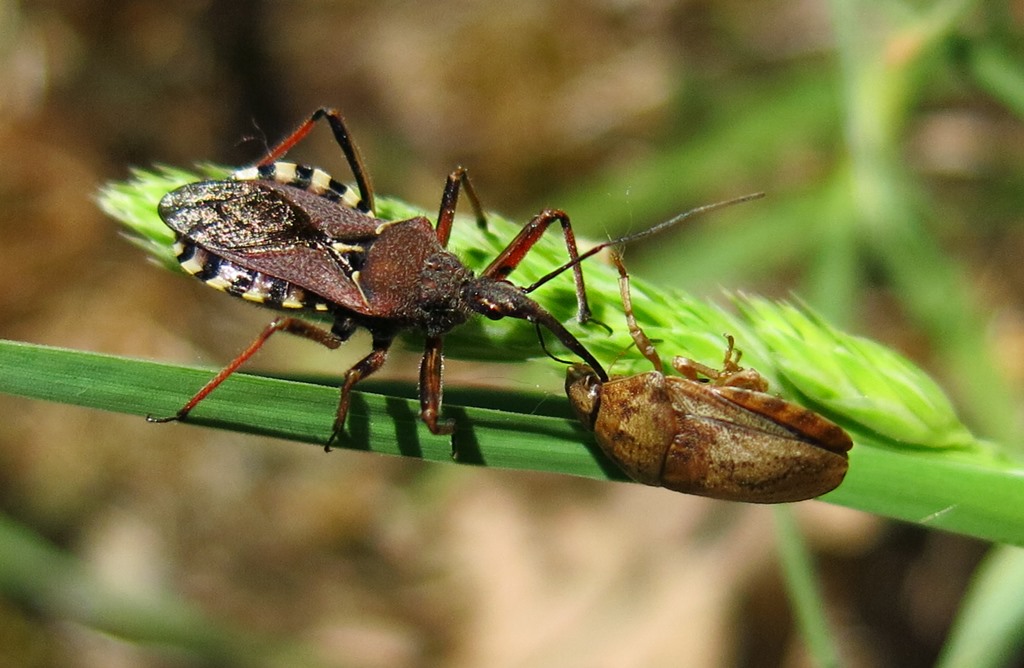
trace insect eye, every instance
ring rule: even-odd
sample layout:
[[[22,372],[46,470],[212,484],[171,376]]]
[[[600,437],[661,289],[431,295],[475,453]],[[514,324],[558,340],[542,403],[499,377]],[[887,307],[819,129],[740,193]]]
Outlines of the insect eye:
[[[602,384],[596,373],[591,367],[581,364],[574,364],[569,366],[567,370],[565,387],[571,408],[578,419],[588,428],[593,429],[594,421],[597,416],[600,403]]]

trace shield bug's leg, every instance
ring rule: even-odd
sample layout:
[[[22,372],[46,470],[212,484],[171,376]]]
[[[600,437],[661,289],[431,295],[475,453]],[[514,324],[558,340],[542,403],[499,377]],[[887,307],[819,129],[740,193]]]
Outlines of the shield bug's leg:
[[[619,283],[621,299],[629,332],[641,354],[651,362],[657,372],[662,373],[664,368],[660,357],[651,341],[640,327],[636,320],[632,305],[629,281],[629,276],[623,263],[621,254],[615,252],[611,258],[619,273]]]
[[[353,173],[360,195],[360,210],[373,214],[375,210],[373,188],[362,161],[361,155],[348,130],[340,113],[334,109],[323,107],[316,110],[307,120],[269,152],[255,165],[260,166],[269,165],[283,156],[300,141],[306,137],[316,122],[324,118],[328,120],[336,141],[340,146]]]
[[[428,337],[423,357],[421,362],[419,387],[421,410],[421,419],[425,422],[432,433],[436,435],[444,435],[454,433],[454,422],[450,420],[439,420],[442,398],[443,384],[442,380],[443,364],[442,347],[443,343],[441,336]]]
[[[673,367],[687,379],[698,382],[701,375],[717,386],[729,386],[763,392],[768,389],[768,382],[760,373],[753,369],[743,369],[738,363],[743,353],[736,349],[734,336],[724,333],[727,344],[721,371],[684,357],[678,356],[673,359]],[[629,278],[620,253],[616,252],[610,256],[619,273],[620,294],[629,331],[638,349],[654,366],[659,373],[663,372],[663,364],[653,344],[639,326],[636,320],[632,305],[629,283]]]
[[[727,346],[723,362],[723,370],[718,370],[684,357],[675,357],[673,361],[673,367],[688,379],[696,381],[701,376],[707,377],[713,385],[734,387],[761,392],[766,392],[769,386],[767,379],[754,369],[745,369],[737,364],[743,353],[735,348],[735,341],[733,335],[725,334]]]
[[[679,356],[674,358],[673,363],[673,367],[686,378],[693,381],[699,381],[702,376],[707,379],[714,381],[718,379],[721,373],[718,370],[688,358]]]
[[[380,337],[374,334],[372,351],[347,371],[341,388],[338,407],[331,437],[325,446],[325,451],[330,451],[331,447],[342,434],[350,402],[350,393],[355,384],[377,371],[385,363],[392,340],[392,336]]]
[[[736,373],[742,371],[742,367],[739,366],[739,362],[742,356],[742,351],[735,348],[735,338],[730,334],[722,334],[727,342],[727,347],[724,354],[722,372],[728,374]]]
[[[752,368],[746,369],[740,366],[739,362],[742,357],[742,351],[735,348],[735,341],[733,336],[729,334],[723,334],[727,341],[727,347],[723,361],[723,368],[715,382],[720,386],[728,386],[742,388],[762,392],[767,392],[769,385],[768,381],[759,372]]]
[[[282,331],[312,340],[331,349],[337,349],[342,342],[341,338],[306,322],[292,317],[283,317],[275,320],[263,330],[257,338],[239,355],[202,388],[174,415],[165,417],[146,416],[147,422],[162,423],[184,419],[196,406],[259,350],[274,333]]]
[[[447,247],[459,197],[460,188],[464,191],[472,206],[479,227],[486,228],[487,221],[478,197],[466,169],[460,166],[448,176],[442,196],[436,227],[437,238],[442,247]]]
[[[551,224],[559,222],[562,228],[575,280],[578,306],[577,320],[582,323],[588,322],[592,317],[586,295],[582,271],[579,263],[580,257],[569,217],[563,210],[545,209],[532,219],[480,275],[503,281],[519,264]]]

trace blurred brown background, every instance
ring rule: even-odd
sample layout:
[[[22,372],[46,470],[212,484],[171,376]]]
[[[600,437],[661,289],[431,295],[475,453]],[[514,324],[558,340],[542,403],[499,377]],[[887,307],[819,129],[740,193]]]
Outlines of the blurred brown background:
[[[343,109],[379,190],[433,209],[445,177],[456,163],[470,167],[485,206],[522,219],[596,174],[642,162],[663,143],[698,134],[729,100],[707,92],[737,90],[789,69],[834,65],[828,7],[816,2],[487,2],[445,3],[49,1],[0,2],[0,320],[0,335],[7,338],[215,367],[230,359],[268,320],[270,315],[151,266],[94,204],[96,189],[107,180],[127,178],[130,166],[248,163],[321,104]],[[112,590],[179,598],[224,626],[303,647],[328,666],[803,666],[808,662],[781,585],[770,509],[721,503],[630,485],[435,465],[311,448],[185,426],[156,428],[138,419],[0,396],[0,511],[70,552]],[[818,562],[837,644],[849,666],[931,666],[984,545],[809,501],[795,508]],[[46,605],[9,591],[0,601],[0,665],[172,666],[202,663],[202,656],[120,640],[54,614]],[[974,276],[980,301],[1000,313],[1011,378],[1021,375],[1020,233],[988,228],[950,245],[994,263]],[[256,366],[278,370],[339,369],[367,346],[358,337],[342,353],[326,354],[303,342],[274,340]],[[883,292],[876,294],[879,315],[858,332],[896,342],[927,360],[929,352]],[[999,137],[1023,137],[997,110],[960,120],[977,122],[964,136],[995,170],[1002,159]],[[349,178],[326,130],[301,146],[301,159]],[[677,203],[680,210],[716,197],[776,185],[756,182],[738,164],[735,182],[706,184],[706,197]],[[815,172],[815,153],[785,156],[781,181]],[[416,365],[396,355],[385,368],[393,376],[414,379]],[[783,295],[792,285],[782,275],[755,290]],[[983,189],[953,178],[968,199],[985,197]],[[924,151],[920,169],[941,171]],[[453,367],[450,383],[474,373]]]

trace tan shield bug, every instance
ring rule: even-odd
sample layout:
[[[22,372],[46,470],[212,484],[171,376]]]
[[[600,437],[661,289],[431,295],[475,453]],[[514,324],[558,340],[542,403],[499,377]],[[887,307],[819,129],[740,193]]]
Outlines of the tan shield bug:
[[[664,376],[662,362],[650,340],[638,325],[633,314],[627,272],[619,256],[613,257],[620,274],[620,290],[629,331],[641,353],[654,364],[655,371],[604,381],[593,369],[583,364],[574,364],[567,370],[566,391],[575,414],[588,429],[593,429],[598,445],[627,475],[638,482],[717,499],[758,503],[785,503],[817,497],[837,487],[846,475],[851,438],[842,428],[814,412],[767,393],[768,381],[753,369],[741,369],[732,336],[727,336],[728,344],[722,371],[677,356],[672,365],[682,376]]]

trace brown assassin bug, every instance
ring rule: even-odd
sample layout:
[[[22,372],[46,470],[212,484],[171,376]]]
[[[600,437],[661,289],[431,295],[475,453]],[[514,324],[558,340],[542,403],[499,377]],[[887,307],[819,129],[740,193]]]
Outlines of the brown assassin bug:
[[[491,319],[520,318],[547,329],[606,381],[608,376],[595,358],[565,327],[526,293],[567,268],[573,268],[580,322],[591,319],[579,261],[606,246],[631,240],[667,225],[607,243],[579,256],[569,217],[558,209],[541,210],[477,277],[446,249],[460,192],[466,192],[481,227],[487,222],[466,171],[460,167],[448,175],[435,228],[425,216],[391,222],[376,218],[373,191],[359,153],[338,111],[321,107],[254,166],[237,171],[229,179],[191,183],[166,194],[159,204],[159,215],[176,234],[175,253],[183,269],[211,286],[262,305],[287,311],[324,314],[334,319],[330,332],[291,316],[280,317],[267,326],[253,343],[202,388],[172,417],[146,417],[151,423],[180,420],[255,353],[276,332],[283,331],[309,339],[334,350],[362,326],[372,334],[372,351],[345,373],[329,447],[343,429],[353,386],[383,366],[394,337],[402,330],[417,329],[426,335],[419,386],[422,419],[433,434],[451,434],[455,425],[442,419],[442,336],[477,312]],[[316,168],[277,161],[325,118],[354,175],[358,194]],[[554,222],[560,223],[571,262],[525,290],[505,280],[545,231]]]
[[[847,453],[853,442],[842,428],[812,411],[767,393],[768,383],[755,369],[742,369],[730,335],[722,371],[676,356],[672,366],[684,376],[664,376],[661,358],[633,315],[628,276],[620,256],[613,256],[620,275],[620,291],[629,331],[640,352],[656,367],[654,371],[606,381],[595,370],[583,364],[574,364],[567,370],[566,391],[575,414],[586,427],[594,431],[598,445],[631,478],[642,483],[717,499],[758,503],[782,503],[810,499],[832,490],[842,482],[848,467]]]

